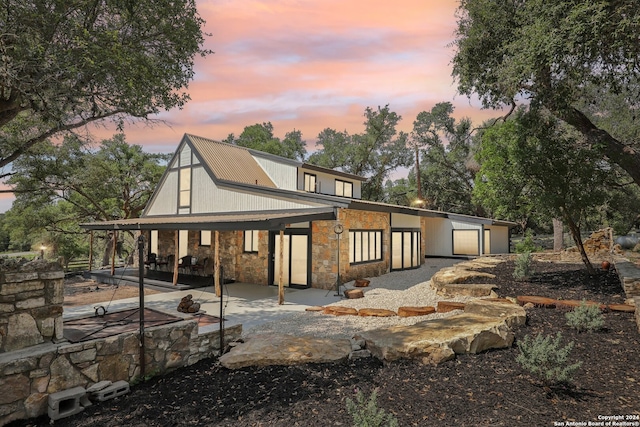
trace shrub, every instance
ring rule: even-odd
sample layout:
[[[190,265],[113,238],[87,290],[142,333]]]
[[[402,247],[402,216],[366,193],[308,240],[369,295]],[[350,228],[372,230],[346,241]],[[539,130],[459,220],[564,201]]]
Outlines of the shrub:
[[[535,244],[533,240],[533,233],[531,229],[528,229],[525,233],[525,237],[519,242],[515,243],[515,252],[518,253],[537,252],[542,250],[542,247]]]
[[[384,409],[377,407],[377,390],[374,390],[366,402],[362,391],[358,391],[355,402],[348,397],[346,401],[347,409],[348,413],[352,416],[355,427],[380,427],[384,426],[393,427],[398,427],[398,421],[393,415],[385,413]]]
[[[527,277],[531,274],[531,265],[532,257],[530,252],[526,252],[517,256],[515,262],[515,266],[513,276],[516,280],[521,280]]]
[[[573,375],[582,364],[582,362],[578,362],[573,364],[568,364],[568,357],[574,345],[573,341],[563,347],[561,345],[562,336],[559,331],[554,339],[552,335],[546,336],[539,335],[532,339],[528,334],[518,345],[520,352],[516,359],[523,369],[542,380],[544,384],[550,386],[570,383]]]
[[[604,325],[604,317],[598,305],[592,304],[586,304],[585,300],[582,300],[581,304],[572,311],[565,314],[567,321],[567,325],[575,329],[579,332],[584,332],[586,331],[591,332],[602,329]]]

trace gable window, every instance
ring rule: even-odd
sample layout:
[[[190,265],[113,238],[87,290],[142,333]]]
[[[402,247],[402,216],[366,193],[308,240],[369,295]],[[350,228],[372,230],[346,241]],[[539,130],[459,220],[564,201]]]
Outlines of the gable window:
[[[258,252],[259,236],[259,230],[245,230],[244,233],[244,252]]]
[[[191,193],[191,168],[183,168],[185,169],[180,169],[180,173],[179,177],[180,181],[179,202],[179,208],[186,208],[190,207]]]
[[[350,264],[378,261],[382,260],[382,230],[368,230],[364,231],[356,230],[351,230],[349,233],[349,260]]]
[[[338,196],[349,197],[349,198],[353,197],[353,183],[339,180],[336,179],[335,184],[335,195]]]
[[[317,192],[317,185],[316,180],[317,182],[317,176],[313,174],[305,173],[304,174],[304,190],[308,192]]]
[[[211,231],[209,230],[203,230],[201,231],[200,232],[200,246],[210,246],[211,244]]]

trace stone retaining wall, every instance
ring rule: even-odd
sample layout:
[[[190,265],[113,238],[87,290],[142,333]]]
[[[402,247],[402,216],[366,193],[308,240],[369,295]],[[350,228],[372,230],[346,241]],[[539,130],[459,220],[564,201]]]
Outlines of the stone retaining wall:
[[[636,323],[640,332],[640,267],[627,259],[622,257],[614,257],[615,268],[623,287],[627,299],[631,299],[636,307],[635,314]]]
[[[132,332],[75,344],[63,341],[62,305],[63,301],[64,277],[59,265],[40,262],[30,263],[6,262],[0,259],[0,388],[0,426],[17,419],[36,417],[47,413],[48,395],[78,386],[87,387],[104,380],[115,382],[119,380],[132,381],[140,376],[140,355],[139,332]],[[192,364],[220,353],[219,328],[207,327],[210,331],[200,333],[197,319],[187,318],[178,322],[145,329],[145,375],[155,375]],[[225,328],[225,342],[236,341],[242,334],[242,325]]]
[[[58,264],[41,261],[26,262],[15,260],[1,260],[0,269],[0,353],[13,351],[49,341],[62,338],[62,321],[64,290],[64,274]]]
[[[630,262],[628,259],[620,257],[615,257],[614,262],[616,270],[621,282],[627,298],[631,298],[640,297],[640,267]]]

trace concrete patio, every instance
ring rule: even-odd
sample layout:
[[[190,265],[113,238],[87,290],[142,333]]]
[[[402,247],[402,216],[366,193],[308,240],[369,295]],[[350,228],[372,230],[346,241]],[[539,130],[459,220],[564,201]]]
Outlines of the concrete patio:
[[[242,283],[223,284],[223,311],[226,326],[242,324],[245,331],[265,323],[276,321],[289,315],[301,312],[311,306],[323,306],[340,301],[342,297],[335,296],[335,290],[285,288],[285,304],[278,305],[278,287]],[[201,304],[200,310],[211,316],[220,316],[220,298],[216,297],[212,286],[193,289],[174,290],[175,288],[164,283],[160,288],[166,292],[145,296],[145,307],[176,314],[179,301],[185,296],[191,294],[194,301]],[[453,265],[464,260],[459,259],[429,258],[419,269],[394,272],[371,279],[369,290],[379,288],[388,288],[389,276],[393,276],[395,283],[399,277],[402,285],[393,286],[393,289],[405,289],[428,280],[441,268]],[[67,320],[95,315],[96,307],[103,305],[110,312],[139,307],[139,297],[75,307],[64,307],[63,319]],[[218,323],[201,327],[202,333],[219,327]],[[158,289],[160,284],[145,279],[145,285]],[[127,277],[126,272],[118,271],[112,278]],[[132,286],[131,277],[126,281],[121,281],[120,286]],[[341,293],[345,290],[342,286]]]

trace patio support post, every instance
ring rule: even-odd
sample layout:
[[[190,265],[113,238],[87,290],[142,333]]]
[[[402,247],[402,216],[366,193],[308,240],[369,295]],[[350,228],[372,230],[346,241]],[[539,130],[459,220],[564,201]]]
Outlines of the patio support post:
[[[219,243],[219,231],[215,230],[214,234],[214,283],[215,293],[217,297],[221,297],[220,269]]]
[[[138,239],[139,270],[139,317],[140,339],[140,378],[145,378],[145,348],[144,337],[145,331],[144,324],[145,320],[144,315],[145,304],[144,299],[144,262],[143,255],[145,247],[144,237],[141,230]]]
[[[111,276],[115,275],[115,261],[117,242],[117,231],[115,230],[113,231],[112,240],[112,249],[111,270]]]
[[[177,285],[178,278],[179,254],[179,230],[175,230],[174,243],[174,253],[175,253],[174,257],[173,276],[173,286]]]
[[[280,239],[279,258],[279,268],[278,291],[278,301],[279,305],[284,304],[284,295],[283,272],[284,265],[283,258],[284,236],[284,230],[280,230],[279,239]]]
[[[93,248],[94,236],[94,232],[92,229],[90,232],[90,238],[89,257],[89,264],[88,269],[89,273],[91,272],[93,263]]]

